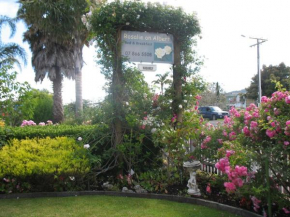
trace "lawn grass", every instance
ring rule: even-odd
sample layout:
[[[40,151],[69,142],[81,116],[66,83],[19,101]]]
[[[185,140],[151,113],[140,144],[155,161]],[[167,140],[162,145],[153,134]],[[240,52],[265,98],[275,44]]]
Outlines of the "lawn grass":
[[[202,206],[174,202],[163,200],[121,197],[109,196],[80,196],[76,197],[44,198],[22,199],[4,199],[0,200],[0,216],[6,217],[39,216],[62,216],[60,217],[73,216],[83,217],[87,216],[108,217],[114,216],[119,217],[123,216],[130,217],[191,217],[233,217],[238,215],[236,215]]]

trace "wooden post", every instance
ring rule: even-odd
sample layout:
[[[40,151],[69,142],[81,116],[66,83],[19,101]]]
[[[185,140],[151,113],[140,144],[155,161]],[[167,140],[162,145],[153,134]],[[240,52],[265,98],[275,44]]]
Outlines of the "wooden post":
[[[179,41],[175,38],[174,39],[174,56],[173,75],[173,82],[174,90],[173,109],[174,112],[177,116],[177,123],[181,123],[182,121],[182,108],[178,108],[180,107],[178,106],[182,104],[182,72],[180,71],[181,69],[181,50]]]
[[[112,89],[113,93],[114,115],[113,127],[114,143],[114,148],[122,142],[123,132],[122,128],[123,106],[123,90],[124,82],[122,69],[121,48],[121,30],[119,30],[117,35],[117,39],[116,50],[114,51],[115,55],[115,61],[113,71]]]

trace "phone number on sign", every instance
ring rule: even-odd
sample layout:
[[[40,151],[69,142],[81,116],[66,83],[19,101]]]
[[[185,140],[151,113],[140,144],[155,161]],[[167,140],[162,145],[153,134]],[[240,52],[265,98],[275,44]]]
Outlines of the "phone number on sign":
[[[131,56],[129,55],[134,56],[145,56],[152,57],[153,56],[151,52],[136,52],[132,51],[134,52],[129,51],[125,51],[125,55],[127,56]]]

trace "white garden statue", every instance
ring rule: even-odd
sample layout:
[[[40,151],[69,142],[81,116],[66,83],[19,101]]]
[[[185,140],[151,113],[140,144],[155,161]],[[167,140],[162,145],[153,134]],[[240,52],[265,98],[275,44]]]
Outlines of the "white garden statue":
[[[183,167],[187,168],[190,174],[190,180],[189,178],[187,186],[188,188],[188,194],[195,196],[200,196],[201,194],[196,181],[196,171],[198,168],[199,170],[201,165],[200,161],[191,161],[193,162],[188,161],[186,162],[184,162]]]

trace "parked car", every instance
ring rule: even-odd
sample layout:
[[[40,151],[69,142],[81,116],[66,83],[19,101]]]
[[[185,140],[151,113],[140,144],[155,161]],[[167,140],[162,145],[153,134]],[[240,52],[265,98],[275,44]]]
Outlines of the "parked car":
[[[223,110],[216,106],[202,106],[198,108],[199,112],[203,117],[204,118],[208,118],[212,120],[222,119],[226,116],[229,116],[229,113],[227,111],[223,111]]]

